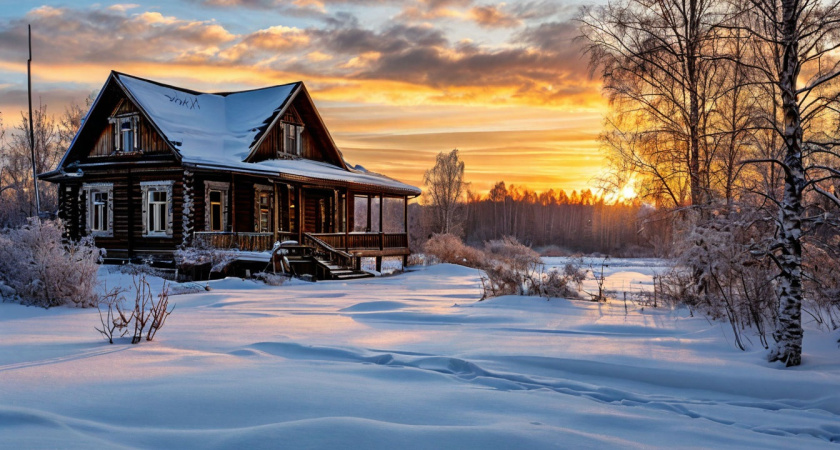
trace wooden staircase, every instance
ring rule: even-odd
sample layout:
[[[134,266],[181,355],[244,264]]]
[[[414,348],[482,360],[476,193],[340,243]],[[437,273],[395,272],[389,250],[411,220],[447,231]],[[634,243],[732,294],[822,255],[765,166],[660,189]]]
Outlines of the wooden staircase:
[[[304,244],[313,248],[312,253],[316,266],[316,278],[322,279],[345,280],[372,277],[370,273],[360,270],[359,266],[360,264],[359,258],[348,253],[334,248],[322,240],[308,233],[304,233]]]

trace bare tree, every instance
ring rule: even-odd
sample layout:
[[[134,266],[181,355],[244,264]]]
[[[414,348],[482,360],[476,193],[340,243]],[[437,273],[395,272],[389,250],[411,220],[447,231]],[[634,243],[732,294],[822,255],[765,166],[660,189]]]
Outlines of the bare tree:
[[[608,123],[618,132],[611,135],[610,147],[619,149],[622,153],[617,161],[623,164],[622,169],[640,173],[658,186],[655,191],[679,206],[684,199],[682,184],[688,183],[691,205],[700,205],[707,201],[706,148],[706,118],[710,104],[719,93],[721,86],[712,81],[716,76],[716,60],[710,57],[714,43],[714,23],[719,20],[718,3],[707,0],[617,0],[604,6],[584,8],[580,20],[583,40],[587,41],[592,70],[599,72],[604,81],[603,90],[619,113]],[[627,144],[616,146],[616,139],[625,140]]]
[[[464,162],[460,160],[457,148],[449,152],[440,152],[437,156],[435,166],[424,173],[424,183],[427,188],[426,192],[434,215],[435,225],[435,232],[442,233],[460,234],[462,222],[462,199],[466,186],[464,180]]]
[[[756,60],[750,67],[761,81],[776,88],[781,105],[781,118],[767,116],[768,126],[782,138],[783,158],[769,158],[753,161],[772,164],[782,168],[782,197],[779,201],[770,194],[765,197],[777,206],[776,237],[767,252],[778,268],[776,291],[779,301],[778,321],[774,335],[776,342],[769,355],[769,361],[782,361],[787,367],[801,364],[803,328],[801,318],[803,295],[803,236],[809,225],[825,223],[825,214],[810,215],[809,197],[821,196],[832,208],[840,208],[840,204],[834,184],[840,176],[840,153],[836,151],[837,139],[836,116],[840,92],[835,81],[840,73],[840,63],[834,54],[840,46],[840,2],[813,0],[750,0],[748,11],[754,19],[753,25],[747,28],[756,49]],[[833,122],[835,127],[826,127]]]

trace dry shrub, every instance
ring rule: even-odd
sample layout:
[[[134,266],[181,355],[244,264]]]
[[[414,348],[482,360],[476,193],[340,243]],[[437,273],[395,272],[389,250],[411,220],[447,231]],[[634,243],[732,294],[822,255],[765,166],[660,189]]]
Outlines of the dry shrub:
[[[489,258],[502,263],[517,271],[523,271],[534,265],[543,264],[540,256],[536,251],[518,242],[516,238],[511,236],[507,236],[497,240],[492,240],[485,242],[485,254]]]
[[[484,293],[484,298],[505,295],[523,295],[544,297],[548,299],[561,297],[572,298],[578,297],[576,291],[570,288],[570,284],[576,280],[573,275],[577,275],[577,271],[571,271],[572,275],[554,269],[546,271],[539,254],[530,248],[520,243],[513,237],[505,237],[499,240],[492,240],[485,243],[485,251],[487,262],[484,268],[485,276],[482,277],[482,286]]]
[[[830,330],[840,329],[840,271],[838,271],[838,256],[835,249],[840,249],[840,236],[836,236],[826,245],[815,245],[823,243],[806,243],[803,247],[804,288],[808,294],[803,301],[803,312],[811,317],[818,326]]]
[[[421,253],[411,253],[407,258],[407,266],[421,266],[426,264],[426,256]]]
[[[152,341],[157,333],[164,325],[166,320],[175,308],[169,309],[169,293],[166,283],[158,294],[154,295],[150,286],[144,274],[132,276],[135,298],[133,309],[129,312],[123,308],[125,290],[119,288],[108,291],[104,297],[103,304],[107,305],[105,312],[99,306],[101,328],[94,328],[113,344],[114,335],[121,337],[128,334],[132,321],[134,325],[131,343],[136,344],[142,341],[144,333],[146,341]]]
[[[3,231],[0,235],[0,280],[9,288],[13,289],[17,298],[23,303],[45,307],[68,305],[83,307],[93,307],[98,305],[99,299],[95,292],[98,265],[102,252],[95,247],[92,238],[84,238],[80,241],[62,242],[63,224],[59,221],[41,221],[37,219],[31,219],[20,228]]]
[[[425,253],[439,262],[457,264],[475,268],[483,268],[486,257],[482,251],[465,245],[457,236],[450,234],[435,234],[425,243],[424,248]]]
[[[771,261],[756,252],[767,233],[761,226],[762,221],[757,220],[754,212],[745,211],[740,213],[719,214],[689,227],[677,249],[676,269],[663,277],[663,283],[658,294],[666,303],[683,304],[714,319],[727,321],[731,325],[737,345],[742,350],[746,348],[741,338],[741,332],[749,328],[754,329],[764,347],[768,348],[767,332],[773,329],[776,318],[777,302],[773,286],[774,268]]]

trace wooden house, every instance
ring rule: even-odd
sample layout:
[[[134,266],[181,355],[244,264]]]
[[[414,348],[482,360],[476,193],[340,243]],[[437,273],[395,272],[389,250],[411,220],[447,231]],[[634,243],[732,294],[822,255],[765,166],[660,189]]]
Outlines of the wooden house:
[[[375,257],[379,265],[383,256],[408,256],[407,201],[420,194],[420,189],[346,163],[332,139],[304,84],[300,82],[254,90],[210,94],[176,87],[112,71],[58,167],[39,178],[59,185],[59,216],[65,221],[69,238],[93,235],[97,246],[106,249],[109,258],[125,259],[146,258],[170,259],[178,247],[197,245],[253,251],[270,250],[275,242],[292,240],[304,247],[319,278],[334,277],[359,268],[359,257]],[[383,204],[402,201],[402,225],[385,231]],[[367,211],[356,211],[356,203],[366,205]]]

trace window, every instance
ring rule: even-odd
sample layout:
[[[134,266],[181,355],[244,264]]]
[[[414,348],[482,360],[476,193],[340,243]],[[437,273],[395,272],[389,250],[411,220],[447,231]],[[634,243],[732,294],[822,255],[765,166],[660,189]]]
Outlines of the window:
[[[222,213],[223,209],[222,204],[222,192],[218,190],[209,190],[210,224],[210,231],[222,231]]]
[[[228,231],[228,200],[229,184],[224,182],[204,181],[205,189],[205,230],[210,231],[223,232]]]
[[[173,233],[172,205],[173,199],[172,193],[173,181],[155,181],[153,182],[141,182],[141,187],[143,198],[143,236],[150,236],[171,237]]]
[[[138,131],[139,116],[135,114],[127,116],[112,118],[111,122],[114,126],[114,148],[116,152],[132,152],[138,150]]]
[[[273,190],[270,186],[255,185],[256,192],[255,201],[255,213],[254,218],[255,224],[254,229],[256,232],[265,233],[272,232]]]
[[[168,200],[167,191],[156,191],[149,191],[148,226],[148,234],[161,234],[166,232],[166,222],[169,198]]]
[[[112,205],[113,185],[110,183],[93,183],[91,184],[85,183],[82,190],[86,199],[86,230],[88,234],[95,236],[113,236],[112,226],[113,222],[112,211]]]
[[[94,231],[108,231],[108,192],[92,192],[92,210],[93,218],[91,228]]]
[[[298,229],[297,224],[297,215],[296,210],[298,199],[296,195],[296,189],[293,185],[288,187],[289,199],[288,203],[289,205],[289,232],[297,232]]]
[[[301,134],[303,129],[303,125],[297,125],[289,123],[283,123],[284,145],[284,152],[290,154],[301,156]]]

